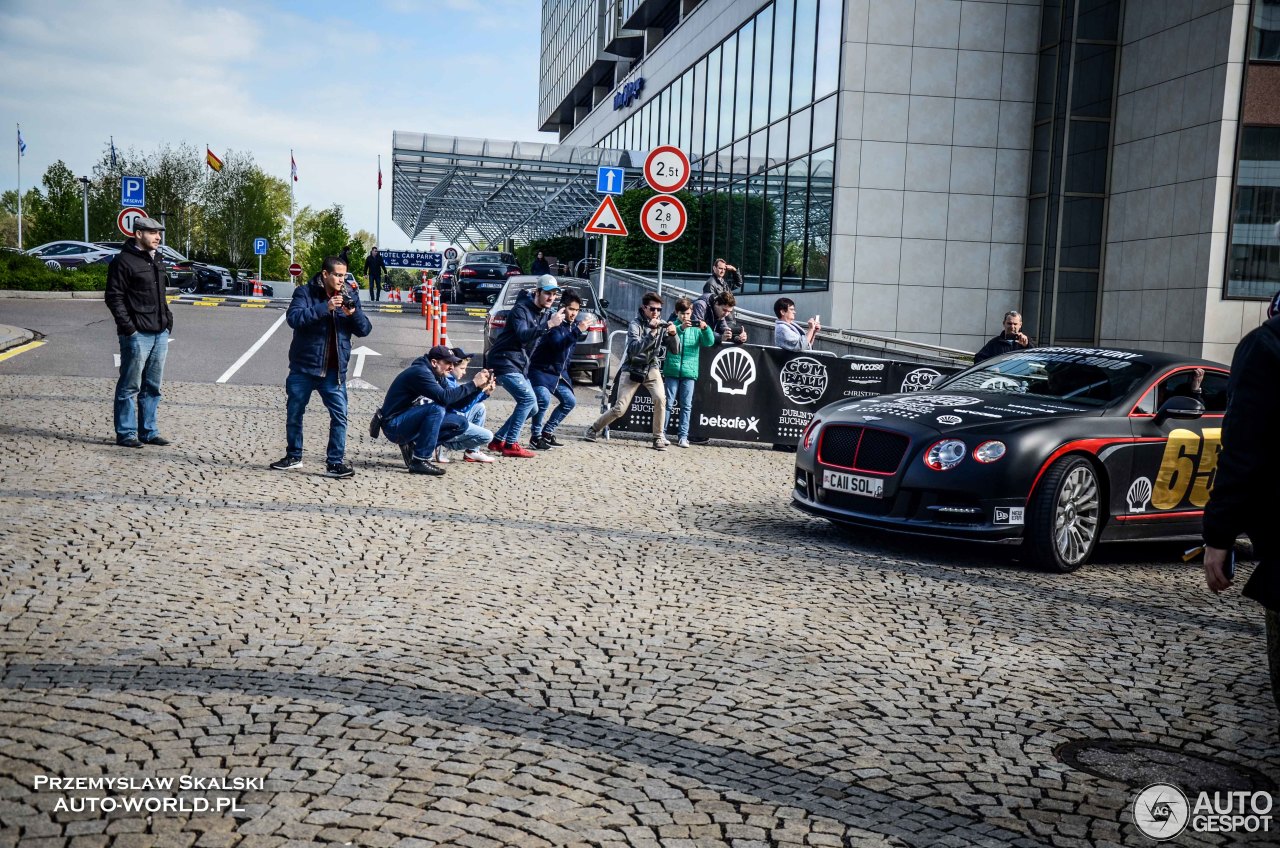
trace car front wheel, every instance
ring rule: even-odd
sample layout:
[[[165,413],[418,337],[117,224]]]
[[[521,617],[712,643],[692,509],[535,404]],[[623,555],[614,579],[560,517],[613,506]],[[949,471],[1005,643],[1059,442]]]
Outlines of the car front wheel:
[[[1034,562],[1046,570],[1067,573],[1075,571],[1087,562],[1095,547],[1102,525],[1102,504],[1101,489],[1094,466],[1084,457],[1071,456],[1060,459],[1046,472],[1030,502],[1026,518],[1026,538],[1024,544]]]

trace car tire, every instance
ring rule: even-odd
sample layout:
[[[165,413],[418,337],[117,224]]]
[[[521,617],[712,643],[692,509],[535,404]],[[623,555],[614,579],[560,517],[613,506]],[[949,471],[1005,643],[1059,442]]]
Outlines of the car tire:
[[[179,284],[179,291],[184,294],[191,294],[195,292],[197,288],[197,283],[193,280],[192,280]]]
[[[47,269],[53,271],[58,271],[62,270],[62,266],[57,261],[52,259],[44,260],[44,264]]]
[[[1069,573],[1077,570],[1090,559],[1103,526],[1103,489],[1097,471],[1090,461],[1080,456],[1067,456],[1056,461],[1042,477],[1029,503],[1026,516],[1024,547],[1031,560],[1042,569],[1059,573]]]

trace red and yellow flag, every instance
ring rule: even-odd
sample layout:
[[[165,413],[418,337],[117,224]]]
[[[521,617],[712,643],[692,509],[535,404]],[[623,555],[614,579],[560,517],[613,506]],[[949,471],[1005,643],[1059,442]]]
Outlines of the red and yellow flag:
[[[216,172],[220,172],[223,167],[223,162],[211,150],[207,145],[206,150],[206,162],[209,167]]]

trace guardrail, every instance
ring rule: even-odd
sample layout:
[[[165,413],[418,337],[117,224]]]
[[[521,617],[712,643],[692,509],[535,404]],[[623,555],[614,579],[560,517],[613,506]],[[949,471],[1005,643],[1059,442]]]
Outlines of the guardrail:
[[[973,364],[971,352],[929,344],[847,330],[822,329],[814,339],[814,350],[843,356],[860,357],[888,357],[930,364],[965,365]],[[610,303],[606,311],[612,320],[625,324],[636,315],[645,292],[657,290],[657,281],[637,272],[607,267],[604,273],[604,298]],[[748,332],[747,344],[774,346],[775,317],[736,307],[734,314],[739,324]],[[687,297],[693,301],[702,295],[701,284],[706,275],[669,275],[664,272],[663,296]],[[600,277],[596,271],[597,286]],[[687,285],[696,282],[696,287]]]

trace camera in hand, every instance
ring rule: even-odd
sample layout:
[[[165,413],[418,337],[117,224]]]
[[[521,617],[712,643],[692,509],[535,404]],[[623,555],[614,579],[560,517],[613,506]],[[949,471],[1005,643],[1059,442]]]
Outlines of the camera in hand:
[[[351,292],[344,291],[342,298],[342,306],[347,309],[355,309],[357,304],[357,299]]]

